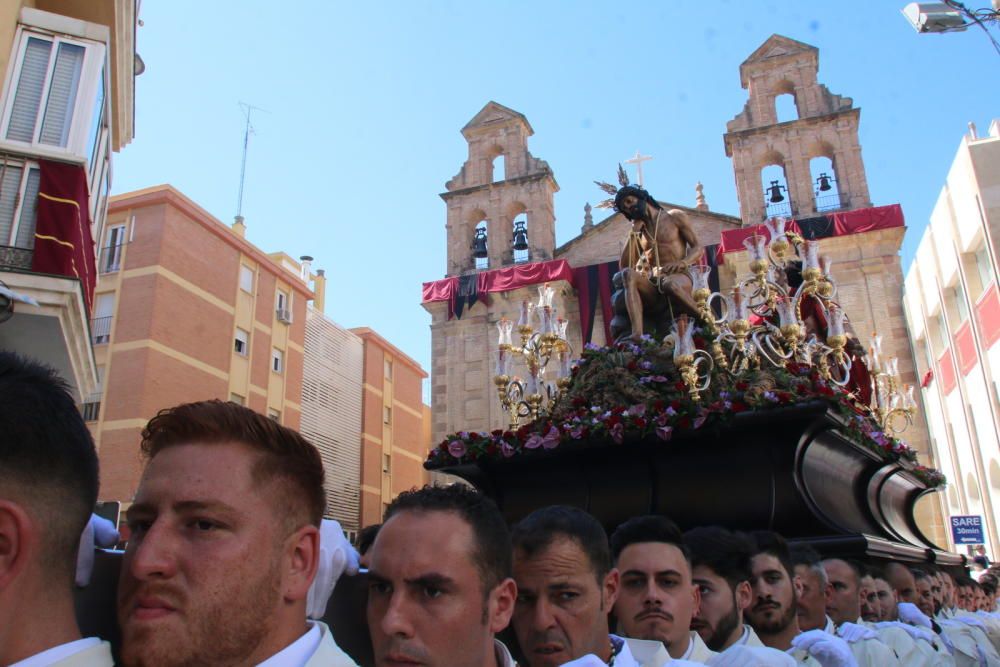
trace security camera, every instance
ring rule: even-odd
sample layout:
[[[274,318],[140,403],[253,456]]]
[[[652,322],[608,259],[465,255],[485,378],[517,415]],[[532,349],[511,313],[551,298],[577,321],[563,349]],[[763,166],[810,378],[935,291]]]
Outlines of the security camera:
[[[907,5],[902,9],[902,13],[918,33],[937,33],[959,31],[965,30],[968,25],[961,12],[944,3],[922,3],[914,2]]]

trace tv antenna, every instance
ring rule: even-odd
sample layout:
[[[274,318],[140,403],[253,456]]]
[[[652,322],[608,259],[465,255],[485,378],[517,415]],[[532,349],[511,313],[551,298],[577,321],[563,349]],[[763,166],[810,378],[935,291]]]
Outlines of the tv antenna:
[[[244,190],[246,165],[248,148],[249,136],[256,133],[250,120],[253,111],[261,111],[268,113],[267,111],[261,108],[247,103],[239,102],[241,109],[243,109],[245,117],[245,127],[241,167],[236,218],[242,219],[242,207]]]

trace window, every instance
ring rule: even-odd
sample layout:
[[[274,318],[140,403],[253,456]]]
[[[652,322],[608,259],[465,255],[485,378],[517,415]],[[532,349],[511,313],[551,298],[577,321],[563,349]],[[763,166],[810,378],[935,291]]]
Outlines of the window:
[[[101,402],[100,401],[100,394],[91,397],[92,400],[83,403],[82,412],[84,420],[88,422],[97,421],[99,418]]]
[[[987,247],[984,243],[975,253],[975,260],[983,291],[994,281],[995,277],[993,269],[990,261],[989,252]]]
[[[968,305],[966,302],[964,291],[960,284],[951,289],[951,296],[954,302],[959,321],[959,323],[965,322],[968,318],[969,314]]]
[[[268,408],[267,413],[267,417],[272,420],[278,423],[282,422],[281,421],[281,412],[272,408]]]
[[[253,292],[254,278],[254,270],[246,265],[241,264],[240,269],[239,281],[240,289],[245,292],[252,294]]]
[[[290,297],[287,293],[281,290],[277,290],[276,295],[276,316],[279,321],[286,323],[291,323],[292,320],[291,313]]]
[[[392,411],[391,407],[387,406],[383,406],[383,421],[385,425],[391,425]]]
[[[121,266],[122,250],[125,243],[125,235],[126,227],[123,223],[109,227],[107,235],[107,243],[101,250],[101,256],[100,271],[103,273],[111,273],[119,271]]]
[[[282,373],[283,367],[283,352],[276,348],[272,348],[272,371],[276,373]]]
[[[107,97],[104,77],[106,54],[105,44],[79,39],[53,36],[22,30],[16,49],[14,74],[4,115],[2,135],[6,140],[66,149],[96,163],[100,159],[103,130],[106,122]]]
[[[383,453],[382,457],[383,469],[383,473],[387,474],[391,474],[391,458],[390,454]]]
[[[229,398],[229,402],[231,402],[241,406],[245,405],[245,398],[237,393],[231,393]]]
[[[36,163],[14,163],[0,162],[0,246],[11,246],[30,249],[34,247],[34,241],[36,217],[36,209],[39,187],[40,171]]]
[[[392,381],[393,377],[393,363],[391,359],[384,359],[384,376],[386,380]]]
[[[234,351],[241,356],[247,356],[249,351],[249,332],[237,327],[235,334],[234,343]]]
[[[115,297],[114,292],[105,292],[97,295],[95,300],[94,309],[94,317],[91,322],[91,329],[93,344],[107,344],[110,340],[110,332],[114,313]]]

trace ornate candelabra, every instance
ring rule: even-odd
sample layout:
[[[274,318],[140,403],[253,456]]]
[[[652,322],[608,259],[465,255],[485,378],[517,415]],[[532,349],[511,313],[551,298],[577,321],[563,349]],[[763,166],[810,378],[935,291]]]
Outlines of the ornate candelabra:
[[[497,323],[499,335],[496,371],[494,378],[501,406],[509,416],[509,429],[514,430],[524,421],[532,421],[546,414],[570,382],[571,347],[566,339],[567,321],[558,317],[552,302],[555,292],[547,283],[539,287],[538,303],[522,302],[517,328],[520,344],[514,345],[512,335],[515,324],[503,316]],[[522,360],[526,373],[523,377],[512,374],[512,363],[516,358]]]
[[[694,326],[680,317],[668,339],[673,339],[675,366],[694,400],[711,384],[711,368],[717,365],[730,379],[767,366],[780,368],[792,363],[813,366],[824,380],[846,387],[852,383],[852,355],[848,350],[849,338],[844,311],[836,301],[837,285],[832,276],[832,262],[819,254],[819,243],[785,230],[786,220],[774,217],[764,222],[767,234],[755,233],[743,241],[749,255],[749,275],[740,280],[728,295],[712,291],[708,285],[709,267],[692,265],[687,272],[692,281],[692,296],[698,308],[700,319],[709,339],[708,351],[694,350],[688,342]],[[872,376],[873,404],[867,406],[887,431],[900,434],[911,422],[915,409],[912,386],[900,391],[896,359],[883,363],[881,359],[881,338],[875,335],[873,351],[867,362]],[[790,284],[787,269],[794,262],[801,262],[800,280]],[[817,319],[826,320],[825,329]]]

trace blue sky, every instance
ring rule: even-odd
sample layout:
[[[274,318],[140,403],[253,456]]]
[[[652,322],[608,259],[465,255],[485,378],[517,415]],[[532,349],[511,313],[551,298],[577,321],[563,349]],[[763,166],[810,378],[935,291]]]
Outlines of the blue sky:
[[[617,163],[639,150],[655,158],[644,166],[646,185],[658,199],[691,206],[698,179],[713,211],[738,214],[733,174],[721,140],[727,121],[740,112],[747,97],[739,82],[738,65],[774,32],[820,48],[820,81],[861,108],[861,144],[874,204],[901,203],[909,226],[903,257],[908,263],[969,120],[986,133],[991,117],[1000,115],[999,57],[981,31],[919,36],[899,13],[905,0],[747,0],[628,2],[541,1],[525,2],[388,1],[379,3],[145,0],[136,42],[147,69],[136,83],[136,138],[116,158],[113,193],[169,182],[227,224],[236,212],[243,128],[240,100],[267,110],[254,115],[243,208],[250,240],[265,250],[312,255],[329,278],[326,314],[345,326],[370,326],[430,369],[429,317],[419,304],[421,282],[443,277],[445,266],[445,205],[438,195],[468,155],[459,129],[491,99],[525,114],[535,131],[528,148],[551,165],[561,189],[555,201],[559,245],[579,233],[585,203],[602,199],[592,180],[612,180]]]

